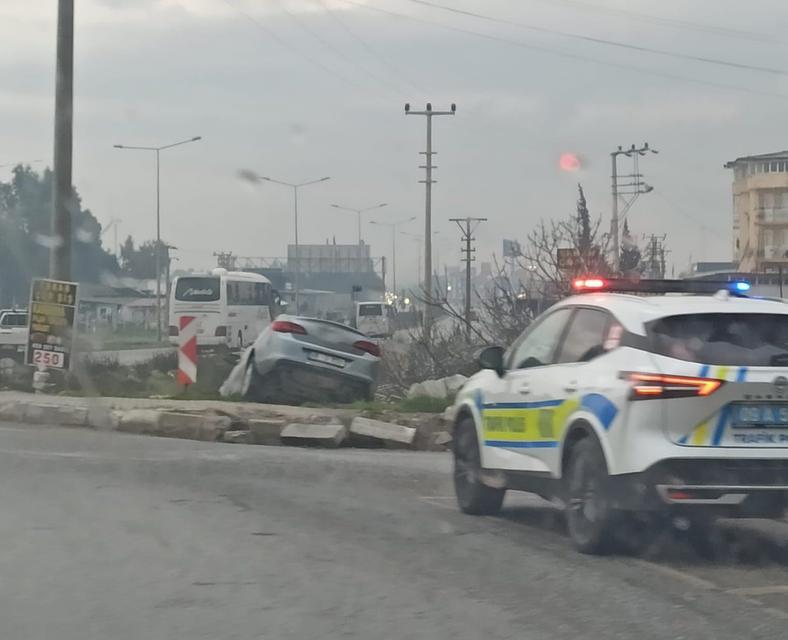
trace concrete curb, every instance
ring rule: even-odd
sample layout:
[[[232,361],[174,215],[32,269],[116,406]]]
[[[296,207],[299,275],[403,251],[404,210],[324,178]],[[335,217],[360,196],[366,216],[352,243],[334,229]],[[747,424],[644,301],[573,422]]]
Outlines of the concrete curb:
[[[386,414],[387,421],[352,415],[331,416],[316,410],[293,420],[294,407],[263,407],[257,417],[247,408],[234,412],[231,407],[196,407],[192,404],[155,406],[149,399],[141,401],[143,408],[132,408],[129,401],[107,398],[90,400],[68,397],[33,395],[14,397],[0,397],[0,421],[33,424],[59,425],[173,438],[275,446],[287,445],[335,448],[341,446],[381,446],[385,448],[439,451],[448,449],[451,435],[441,430],[440,423],[408,414]]]

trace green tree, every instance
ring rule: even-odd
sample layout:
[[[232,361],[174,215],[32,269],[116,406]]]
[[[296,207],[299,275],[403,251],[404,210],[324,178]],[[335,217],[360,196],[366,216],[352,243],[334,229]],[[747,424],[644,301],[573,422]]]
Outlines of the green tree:
[[[641,252],[630,232],[627,219],[625,219],[623,228],[620,261],[620,270],[623,275],[634,276],[642,273],[641,256]]]
[[[28,300],[31,278],[36,277],[46,277],[48,273],[49,250],[53,242],[50,229],[53,174],[48,168],[39,174],[27,166],[20,165],[14,168],[10,182],[0,182],[0,304],[22,304]],[[105,275],[118,273],[117,259],[101,246],[101,225],[88,209],[83,209],[80,196],[75,191],[72,215],[72,279],[79,282],[99,282]]]
[[[120,254],[121,270],[123,274],[141,280],[150,280],[156,278],[156,241],[152,240],[144,242],[136,248],[132,236],[128,236],[121,247]],[[167,245],[163,241],[159,243],[160,266],[163,272],[166,268],[168,257]]]

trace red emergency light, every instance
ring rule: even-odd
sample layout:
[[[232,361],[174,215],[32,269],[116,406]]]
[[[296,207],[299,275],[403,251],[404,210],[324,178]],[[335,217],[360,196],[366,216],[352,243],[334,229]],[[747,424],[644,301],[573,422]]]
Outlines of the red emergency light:
[[[583,291],[600,290],[606,288],[607,284],[607,281],[601,278],[575,278],[572,283],[572,288],[576,291]]]

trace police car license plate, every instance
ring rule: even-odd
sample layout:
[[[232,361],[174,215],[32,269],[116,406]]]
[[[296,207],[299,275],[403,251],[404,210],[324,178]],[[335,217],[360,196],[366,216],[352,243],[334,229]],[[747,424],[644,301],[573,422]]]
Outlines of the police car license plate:
[[[788,404],[738,404],[732,406],[732,419],[731,423],[734,428],[742,428],[755,427],[760,428],[767,427],[784,428],[788,427]]]
[[[340,357],[336,357],[331,355],[313,351],[309,351],[308,354],[308,358],[314,361],[332,365],[340,368],[344,368],[346,361]]]

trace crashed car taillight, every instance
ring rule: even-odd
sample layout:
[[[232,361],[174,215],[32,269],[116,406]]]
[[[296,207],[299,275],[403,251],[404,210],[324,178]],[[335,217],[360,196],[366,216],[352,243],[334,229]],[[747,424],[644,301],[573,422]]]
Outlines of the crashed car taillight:
[[[381,353],[380,348],[378,345],[370,341],[363,340],[359,340],[353,344],[353,347],[358,350],[368,353],[376,357],[380,357]]]
[[[280,320],[276,320],[271,325],[272,330],[279,333],[288,333],[302,335],[306,335],[307,333],[306,329],[302,326],[293,322]]]

